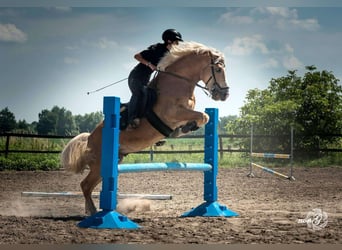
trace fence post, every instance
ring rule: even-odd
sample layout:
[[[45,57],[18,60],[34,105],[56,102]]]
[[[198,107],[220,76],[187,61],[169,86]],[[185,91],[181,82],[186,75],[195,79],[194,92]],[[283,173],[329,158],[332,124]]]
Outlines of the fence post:
[[[220,159],[224,158],[223,157],[223,143],[222,136],[219,135],[219,145]]]
[[[293,173],[293,164],[294,154],[293,156],[294,150],[294,129],[292,125],[291,128],[291,138],[290,145],[291,143],[290,147],[291,145],[290,154],[290,177],[293,181],[294,180]]]
[[[150,151],[149,152],[150,158],[150,162],[153,162],[154,160],[154,153],[153,146],[150,146]]]
[[[250,140],[250,170],[247,176],[250,177],[254,177],[254,175],[252,171],[252,161],[253,145],[253,124],[251,124]]]
[[[7,134],[6,136],[6,140],[5,153],[5,158],[8,158],[9,148],[10,139],[10,135]]]

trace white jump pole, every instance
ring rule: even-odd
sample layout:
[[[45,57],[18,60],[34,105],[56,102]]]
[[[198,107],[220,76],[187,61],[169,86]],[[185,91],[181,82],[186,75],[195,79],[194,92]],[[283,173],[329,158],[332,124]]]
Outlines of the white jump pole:
[[[22,192],[21,195],[23,197],[39,197],[43,198],[43,197],[47,198],[60,197],[65,197],[72,198],[83,197],[83,193],[81,192],[33,192],[29,191],[27,192]],[[159,200],[170,200],[172,199],[172,195],[157,194],[124,194],[118,193],[117,198],[120,199],[127,199],[134,198],[138,199]],[[92,195],[94,197],[98,197],[100,196],[100,192],[93,192]]]

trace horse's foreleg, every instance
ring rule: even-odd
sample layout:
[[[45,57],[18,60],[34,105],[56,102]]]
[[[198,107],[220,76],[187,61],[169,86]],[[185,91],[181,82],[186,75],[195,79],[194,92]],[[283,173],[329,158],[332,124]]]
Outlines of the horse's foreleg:
[[[187,121],[186,125],[188,125],[190,129],[190,130],[194,130],[194,128],[203,126],[209,121],[209,117],[206,113],[202,112],[195,111],[190,109],[182,108],[177,113],[177,117],[180,121],[181,120]]]
[[[85,210],[86,214],[94,215],[97,211],[92,198],[91,196],[92,192],[96,186],[101,180],[100,171],[100,165],[94,163],[94,164],[90,166],[90,171],[86,177],[81,183],[81,186],[82,190],[85,200]]]
[[[177,112],[177,119],[186,121],[186,124],[176,129],[170,136],[171,137],[178,137],[182,135],[186,134],[192,131],[196,130],[200,127],[204,126],[209,120],[209,116],[205,113],[200,112],[184,108]]]
[[[169,136],[170,138],[174,138],[179,137],[188,133],[196,130],[199,129],[195,121],[191,121],[193,122],[189,122],[183,126],[176,128]]]

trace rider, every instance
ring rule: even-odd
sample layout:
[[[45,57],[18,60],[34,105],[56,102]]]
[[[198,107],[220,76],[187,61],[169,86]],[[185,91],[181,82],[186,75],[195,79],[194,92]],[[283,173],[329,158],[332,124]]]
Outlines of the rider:
[[[183,41],[180,33],[174,29],[168,29],[163,32],[162,37],[163,43],[158,43],[150,46],[145,50],[144,50],[139,53],[135,54],[134,58],[140,63],[130,72],[128,79],[128,84],[132,94],[129,104],[128,111],[128,122],[131,128],[135,128],[139,126],[140,122],[139,118],[137,118],[141,98],[143,94],[143,89],[148,83],[150,79],[152,72],[156,70],[157,65],[166,52],[170,50],[173,45],[178,45],[178,41]]]

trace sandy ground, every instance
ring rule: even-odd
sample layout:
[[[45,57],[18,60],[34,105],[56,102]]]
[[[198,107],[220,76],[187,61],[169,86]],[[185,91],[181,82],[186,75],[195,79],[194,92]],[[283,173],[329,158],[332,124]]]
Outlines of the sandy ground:
[[[84,176],[76,175],[63,171],[47,172],[0,172],[0,243],[45,243],[59,244],[84,243],[252,243],[342,243],[342,167],[333,168],[295,168],[296,181],[283,180],[269,174],[256,170],[257,178],[246,178],[247,168],[220,168],[218,178],[219,202],[239,213],[239,217],[225,218],[220,217],[212,218],[197,217],[191,218],[180,218],[181,214],[203,202],[203,174],[195,172],[163,172],[131,174],[121,174],[119,180],[119,192],[126,193],[172,194],[173,199],[168,201],[142,201],[138,200],[120,201],[120,208],[132,220],[138,223],[143,228],[136,230],[81,229],[76,224],[85,218],[83,198],[37,198],[21,197],[21,191],[80,191],[79,184]],[[317,228],[312,228],[310,221],[316,221]],[[131,207],[136,207],[136,211],[127,212]],[[317,220],[319,215],[324,215],[321,221]],[[102,187],[98,185],[97,192]]]

